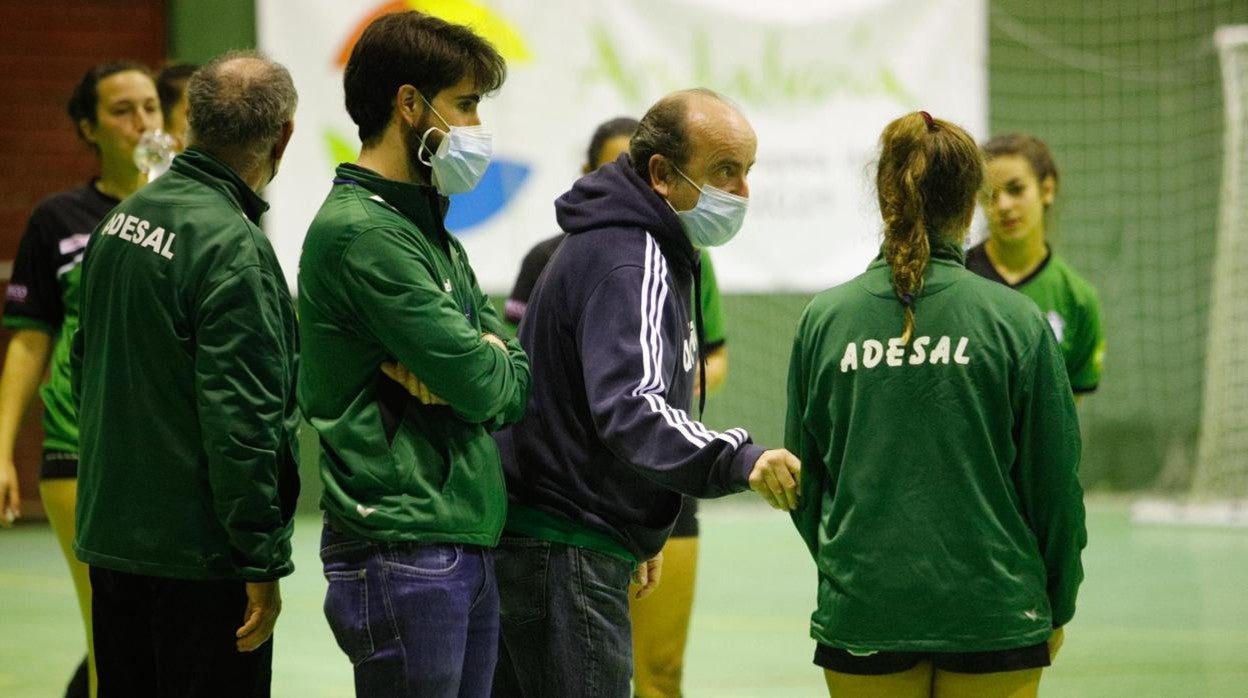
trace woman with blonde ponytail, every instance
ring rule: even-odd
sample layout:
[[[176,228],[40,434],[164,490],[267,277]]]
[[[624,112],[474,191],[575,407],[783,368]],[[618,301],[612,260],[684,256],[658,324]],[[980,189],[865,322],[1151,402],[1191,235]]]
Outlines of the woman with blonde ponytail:
[[[884,228],[881,255],[858,278],[817,295],[800,319],[790,364],[786,444],[805,464],[794,522],[819,568],[818,603],[811,622],[816,664],[824,669],[830,696],[1021,697],[1037,695],[1042,668],[1049,665],[1062,639],[1062,627],[1073,617],[1086,535],[1081,489],[1077,478],[1080,444],[1077,417],[1060,349],[1041,314],[1027,298],[965,270],[963,244],[984,179],[984,164],[975,141],[959,126],[917,111],[890,122],[881,137],[876,189]]]

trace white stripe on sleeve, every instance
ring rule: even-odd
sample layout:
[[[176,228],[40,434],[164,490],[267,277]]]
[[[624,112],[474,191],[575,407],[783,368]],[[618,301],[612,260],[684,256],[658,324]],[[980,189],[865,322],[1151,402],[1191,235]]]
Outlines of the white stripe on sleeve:
[[[641,381],[631,394],[635,397],[644,397],[652,412],[660,414],[669,425],[677,429],[688,442],[700,448],[709,444],[711,440],[720,439],[732,445],[734,449],[741,447],[749,437],[745,429],[735,428],[719,434],[689,417],[686,411],[675,408],[665,400],[666,383],[662,374],[664,346],[661,329],[664,305],[669,291],[667,262],[653,236],[647,234],[644,272],[641,295],[639,340],[642,348],[643,375]]]

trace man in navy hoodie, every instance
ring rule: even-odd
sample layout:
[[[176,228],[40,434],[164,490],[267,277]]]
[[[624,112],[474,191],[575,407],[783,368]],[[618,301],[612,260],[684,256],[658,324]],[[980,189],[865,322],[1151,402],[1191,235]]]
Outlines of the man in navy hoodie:
[[[700,360],[700,318],[690,317],[698,274],[698,248],[724,244],[739,230],[748,204],[747,174],[754,161],[757,137],[741,112],[717,94],[701,89],[672,93],[655,104],[642,119],[626,155],[582,178],[556,202],[557,221],[568,234],[533,292],[518,336],[531,362],[532,386],[524,419],[498,435],[510,497],[507,525],[494,557],[501,602],[502,639],[494,696],[628,696],[632,665],[627,594],[631,577],[647,592],[658,582],[662,547],[679,512],[681,493],[706,499],[752,488],[776,509],[794,508],[800,465],[791,452],[754,445],[744,428],[715,432],[690,416],[694,377]]]

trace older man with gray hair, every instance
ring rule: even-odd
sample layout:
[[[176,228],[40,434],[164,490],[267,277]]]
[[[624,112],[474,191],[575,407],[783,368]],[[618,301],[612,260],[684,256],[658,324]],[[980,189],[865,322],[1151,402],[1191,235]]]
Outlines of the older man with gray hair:
[[[75,552],[91,569],[100,696],[269,696],[272,659],[271,635],[281,606],[278,579],[292,572],[290,536],[298,491],[295,394],[297,340],[294,308],[275,254],[257,223],[268,205],[255,193],[272,179],[291,136],[297,95],[286,68],[251,52],[223,55],[193,74],[188,87],[191,144],[163,176],[119,204],[92,235],[81,270],[81,324],[72,346],[71,371],[80,412],[81,462]]]

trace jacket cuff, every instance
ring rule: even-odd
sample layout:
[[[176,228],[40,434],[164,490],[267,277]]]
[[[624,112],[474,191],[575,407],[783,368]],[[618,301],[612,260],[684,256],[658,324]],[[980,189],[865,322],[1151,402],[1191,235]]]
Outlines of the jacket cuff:
[[[286,560],[280,564],[266,568],[246,568],[239,571],[239,579],[245,582],[259,583],[272,582],[276,581],[293,573],[294,566],[292,561]]]
[[[767,449],[754,443],[747,443],[738,449],[733,459],[731,484],[735,492],[749,489],[749,477],[756,462]]]

